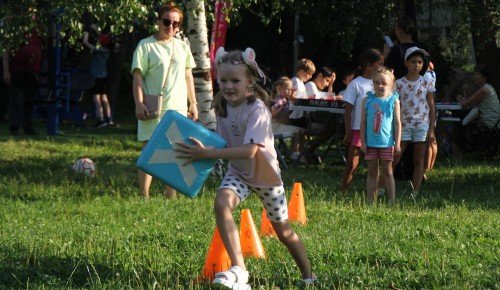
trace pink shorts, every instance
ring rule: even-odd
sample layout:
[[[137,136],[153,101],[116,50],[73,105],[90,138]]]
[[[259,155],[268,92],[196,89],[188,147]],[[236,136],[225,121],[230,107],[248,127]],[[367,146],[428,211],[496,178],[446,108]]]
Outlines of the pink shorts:
[[[374,160],[393,161],[394,159],[394,148],[392,145],[391,147],[383,148],[367,147],[365,157],[365,161]]]
[[[361,147],[360,130],[352,130],[352,133],[351,146],[357,147]]]

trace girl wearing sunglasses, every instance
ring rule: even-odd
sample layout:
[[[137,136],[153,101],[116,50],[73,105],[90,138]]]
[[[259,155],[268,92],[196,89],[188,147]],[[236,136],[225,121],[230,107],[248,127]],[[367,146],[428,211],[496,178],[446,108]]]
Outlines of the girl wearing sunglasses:
[[[183,14],[175,3],[171,2],[159,8],[158,17],[158,31],[152,35],[140,41],[134,53],[131,70],[133,77],[133,92],[135,104],[135,114],[138,121],[138,141],[142,142],[143,149],[151,137],[166,110],[174,110],[195,120],[198,118],[198,112],[193,79],[191,69],[196,65],[189,46],[184,42],[175,38],[183,19]],[[161,95],[162,103],[160,117],[152,119],[148,117],[148,110],[143,101],[145,94]],[[144,198],[149,199],[149,189],[152,181],[152,177],[139,169],[138,177],[140,192]],[[176,191],[166,185],[165,192],[167,198],[176,198]]]

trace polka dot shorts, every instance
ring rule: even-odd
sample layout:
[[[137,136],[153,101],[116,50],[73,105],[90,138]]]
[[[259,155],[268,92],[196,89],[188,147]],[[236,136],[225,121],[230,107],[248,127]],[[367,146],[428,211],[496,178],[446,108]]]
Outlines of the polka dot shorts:
[[[282,186],[267,188],[260,188],[249,186],[237,177],[230,175],[226,175],[218,189],[231,189],[236,195],[240,197],[240,202],[242,202],[249,196],[252,191],[258,195],[267,212],[267,215],[270,221],[277,222],[288,221],[288,210],[284,187]]]

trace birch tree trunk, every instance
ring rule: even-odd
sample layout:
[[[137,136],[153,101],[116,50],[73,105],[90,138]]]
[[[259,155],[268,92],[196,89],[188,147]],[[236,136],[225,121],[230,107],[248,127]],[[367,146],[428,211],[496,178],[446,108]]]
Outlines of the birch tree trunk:
[[[214,110],[212,109],[213,91],[212,80],[210,74],[211,67],[207,27],[204,2],[203,0],[188,0],[186,3],[187,29],[186,33],[190,42],[191,50],[196,63],[196,67],[192,69],[194,78],[196,97],[198,102],[199,118],[200,123],[209,129],[215,129],[216,121]]]

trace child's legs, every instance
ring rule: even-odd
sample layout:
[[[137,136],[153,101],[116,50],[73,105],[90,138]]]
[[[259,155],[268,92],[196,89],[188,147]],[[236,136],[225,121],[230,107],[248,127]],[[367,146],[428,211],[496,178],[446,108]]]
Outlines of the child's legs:
[[[379,174],[378,175],[379,165],[378,158],[374,159],[367,159],[368,176],[367,177],[367,193],[368,203],[372,203],[376,194]]]
[[[347,189],[353,178],[354,171],[355,171],[358,165],[359,161],[359,157],[361,153],[360,148],[358,147],[353,146],[349,146],[348,151],[348,157],[346,161],[345,169],[343,175],[342,187],[341,190],[343,191]]]
[[[304,143],[304,134],[302,131],[300,132],[295,133],[292,141],[291,150],[293,152],[300,152],[303,147]]]
[[[109,102],[107,96],[107,94],[103,93],[105,94],[101,94],[100,97],[101,105],[104,115],[105,116],[109,118],[111,117],[111,110]]]
[[[342,186],[341,191],[345,191],[351,182],[352,181],[354,172],[357,167],[359,161],[359,157],[361,153],[360,149],[361,145],[360,130],[352,130],[352,137],[350,145],[348,149],[348,158],[346,162],[345,170],[344,170]]]
[[[93,97],[93,99],[95,107],[95,111],[96,119],[101,120],[104,118],[103,112],[103,108],[101,102],[101,95],[99,94],[94,94]]]
[[[394,170],[396,166],[400,161],[409,143],[410,142],[406,140],[402,140],[400,144],[401,150],[400,154],[396,156],[395,155],[395,160],[393,162],[393,170]]]
[[[431,141],[430,141],[428,142],[427,142],[425,151],[424,160],[424,166],[425,170],[430,170],[430,166],[432,157],[432,148]]]
[[[168,199],[175,199],[177,196],[177,191],[169,186],[167,184],[165,187],[165,197]]]
[[[289,221],[281,222],[276,222],[270,221],[280,241],[285,245],[299,268],[304,279],[311,278],[315,278],[315,275],[313,274],[311,264],[308,258],[304,245],[296,233],[295,233],[290,224]]]
[[[385,184],[384,184],[387,191],[389,195],[390,200],[393,204],[395,201],[395,182],[393,174],[393,161],[391,160],[381,160],[381,168],[382,174]]]
[[[277,186],[279,187],[265,188],[258,188],[250,187],[259,197],[263,206],[265,207],[268,217],[279,239],[287,248],[298,266],[304,278],[313,278],[310,262],[308,258],[303,244],[300,239],[292,229],[288,220],[288,209],[284,186]]]
[[[414,164],[414,169],[412,183],[415,191],[419,191],[422,180],[424,173],[424,158],[426,147],[426,142],[415,142],[414,145],[414,154],[413,158]]]
[[[239,266],[241,269],[246,270],[242,253],[240,242],[238,229],[233,218],[233,211],[240,202],[240,198],[230,189],[226,188],[220,188],[216,196],[214,204],[214,209],[216,224],[225,247],[231,260],[232,266]]]
[[[425,152],[427,148],[427,137],[429,126],[428,124],[422,124],[410,130],[411,134],[408,138],[413,141],[414,150],[413,151],[413,170],[412,185],[414,191],[419,191],[422,180],[424,174],[425,160]],[[407,137],[403,138],[403,134],[401,139],[408,140]],[[402,133],[406,132],[404,131],[404,129]]]
[[[394,155],[392,163],[392,168],[391,172],[393,173],[396,167],[400,161],[410,141],[402,140],[400,144],[401,150],[400,154],[398,155]],[[385,189],[386,183],[384,174],[381,174],[380,183],[380,187],[384,187]]]
[[[433,140],[431,145],[433,153],[431,161],[431,170],[432,170],[435,164],[436,158],[437,160],[438,149],[438,145],[436,141],[437,140]]]
[[[149,197],[149,191],[152,180],[152,176],[139,169],[138,172],[138,181],[140,192],[144,198],[148,199]],[[148,141],[143,141],[142,146],[143,150],[146,145],[147,145]]]
[[[236,176],[226,175],[222,181],[215,199],[214,206],[214,212],[218,229],[225,247],[231,260],[232,266],[238,266],[245,271],[246,269],[240,243],[239,232],[233,218],[233,212],[237,205],[247,198],[250,193],[249,187]]]
[[[431,170],[433,169],[437,156],[438,150],[438,148],[436,140],[431,140],[433,141],[428,141],[426,147],[426,155],[425,160],[426,164],[425,165],[425,169],[430,171]]]
[[[436,138],[432,139],[434,140],[428,140],[426,143],[426,147],[424,161],[425,162],[424,167],[424,174],[426,169],[430,171],[433,169],[435,161],[437,157],[437,153],[438,149]],[[434,130],[436,133],[436,124],[434,124]]]

